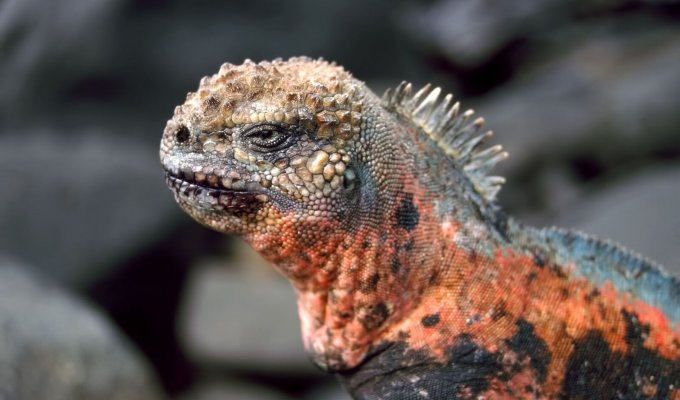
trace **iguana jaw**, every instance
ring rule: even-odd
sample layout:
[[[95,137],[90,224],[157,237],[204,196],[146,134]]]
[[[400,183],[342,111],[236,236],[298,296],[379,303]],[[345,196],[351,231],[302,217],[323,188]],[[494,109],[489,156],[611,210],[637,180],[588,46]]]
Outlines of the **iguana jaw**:
[[[184,152],[177,149],[169,149],[161,152],[161,160],[166,176],[166,183],[173,194],[180,207],[194,219],[203,225],[221,232],[242,234],[246,232],[249,222],[255,221],[267,212],[266,205],[271,197],[268,190],[262,186],[259,182],[252,179],[253,174],[233,164],[228,168],[215,168],[216,162],[201,154]]]
[[[267,200],[267,190],[261,186],[258,182],[249,181],[245,181],[235,178],[221,178],[214,175],[202,175],[200,180],[188,178],[197,174],[190,173],[192,175],[182,174],[178,176],[169,171],[166,171],[166,184],[175,194],[183,196],[187,199],[191,199],[198,204],[202,204],[210,206],[218,210],[240,209],[252,202],[253,198],[259,198],[262,202]]]
[[[175,177],[170,174],[166,174],[166,183],[173,192],[180,206],[196,220],[212,228],[220,230],[225,226],[224,221],[228,221],[231,215],[236,220],[232,223],[225,224],[231,226],[238,226],[242,217],[258,212],[261,207],[269,198],[263,188],[236,189],[218,188],[203,185]],[[219,213],[223,215],[219,219],[221,225],[215,226],[209,222],[218,220],[208,217],[212,213]]]

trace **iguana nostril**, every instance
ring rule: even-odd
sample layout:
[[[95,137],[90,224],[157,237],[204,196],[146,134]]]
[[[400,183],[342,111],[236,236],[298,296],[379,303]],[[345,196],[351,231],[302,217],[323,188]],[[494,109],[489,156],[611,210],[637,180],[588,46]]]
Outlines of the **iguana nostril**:
[[[181,125],[175,134],[176,140],[180,143],[186,142],[189,138],[190,134],[189,130],[185,125]]]

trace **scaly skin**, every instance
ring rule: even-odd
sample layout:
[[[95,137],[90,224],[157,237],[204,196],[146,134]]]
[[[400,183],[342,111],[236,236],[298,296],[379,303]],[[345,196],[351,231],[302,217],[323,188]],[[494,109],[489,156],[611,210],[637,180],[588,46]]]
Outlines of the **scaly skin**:
[[[382,100],[340,67],[320,60],[296,58],[285,61],[223,65],[218,74],[203,79],[197,92],[190,93],[166,126],[159,153],[179,205],[197,221],[216,230],[240,235],[284,274],[296,290],[305,347],[320,367],[338,374],[356,399],[551,398],[680,398],[680,283],[650,263],[614,245],[571,232],[528,228],[501,213],[492,200],[500,180],[483,176],[485,171],[506,155],[497,147],[484,152],[475,150],[481,119],[468,123],[469,112],[449,121],[433,105],[440,91],[427,88],[414,98],[403,85]]]

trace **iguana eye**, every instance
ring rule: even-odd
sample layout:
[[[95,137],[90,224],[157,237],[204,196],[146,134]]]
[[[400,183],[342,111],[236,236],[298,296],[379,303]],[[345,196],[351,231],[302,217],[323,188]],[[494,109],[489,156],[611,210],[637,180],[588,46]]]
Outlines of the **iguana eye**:
[[[293,143],[291,134],[285,129],[283,127],[271,124],[264,124],[252,127],[245,131],[242,136],[252,150],[263,152],[272,152],[280,150],[290,146]]]

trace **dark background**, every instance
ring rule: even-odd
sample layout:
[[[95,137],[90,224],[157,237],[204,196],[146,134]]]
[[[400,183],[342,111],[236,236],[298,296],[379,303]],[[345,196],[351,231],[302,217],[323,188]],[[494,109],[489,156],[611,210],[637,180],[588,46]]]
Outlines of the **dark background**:
[[[680,273],[680,6],[676,1],[630,0],[444,0],[264,1],[0,0],[0,255],[0,343],[0,394],[0,398],[95,399],[178,398],[189,400],[224,399],[347,399],[333,380],[313,369],[302,353],[292,290],[240,241],[201,228],[180,212],[164,184],[157,148],[165,122],[203,75],[215,73],[221,63],[305,55],[337,61],[379,93],[405,79],[417,85],[431,82],[451,92],[485,119],[512,156],[495,170],[509,180],[499,197],[505,210],[532,224],[573,227],[618,241]],[[38,389],[30,383],[37,370],[52,379]],[[80,320],[86,314],[104,333],[85,331]],[[76,305],[52,310],[47,307],[63,302]],[[130,354],[117,362],[112,354]]]

